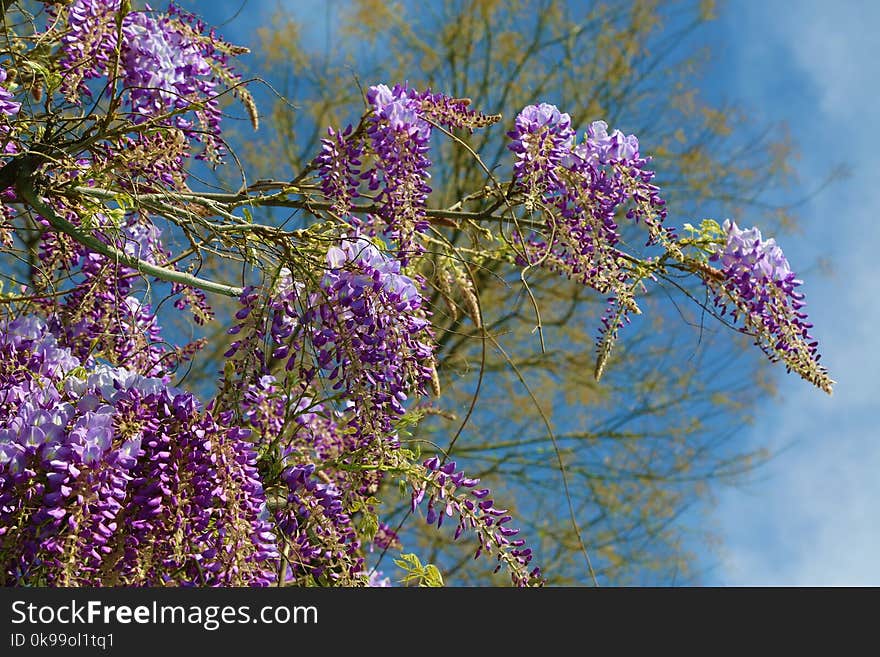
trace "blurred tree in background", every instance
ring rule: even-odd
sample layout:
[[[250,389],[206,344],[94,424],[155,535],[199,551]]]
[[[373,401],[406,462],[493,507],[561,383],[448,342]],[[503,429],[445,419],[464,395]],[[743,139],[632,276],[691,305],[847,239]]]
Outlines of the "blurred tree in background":
[[[712,536],[705,522],[715,484],[737,482],[767,455],[744,451],[734,440],[758,398],[773,391],[763,359],[742,353],[746,338],[731,340],[727,328],[703,325],[700,305],[707,293],[696,281],[670,280],[641,303],[651,310],[625,328],[602,382],[595,382],[595,331],[606,301],[594,291],[543,269],[529,272],[528,285],[541,301],[538,316],[518,277],[505,276],[494,262],[455,263],[439,251],[427,276],[434,289],[431,307],[438,330],[439,375],[444,394],[432,417],[418,427],[415,438],[450,452],[467,470],[513,501],[551,585],[592,582],[578,543],[584,542],[599,584],[698,582],[690,548]],[[754,125],[736,107],[709,103],[700,97],[697,80],[710,52],[691,48],[716,12],[712,2],[589,2],[466,0],[427,3],[357,0],[327,5],[304,25],[282,11],[259,30],[260,49],[251,73],[265,79],[278,94],[256,138],[250,133],[231,143],[252,179],[305,168],[319,148],[327,126],[351,123],[364,109],[359,84],[404,82],[474,99],[484,111],[503,114],[506,127],[523,105],[544,101],[558,104],[578,127],[599,119],[642,138],[645,152],[652,156],[671,216],[678,225],[701,216],[740,217],[780,230],[796,221],[785,209],[765,204],[763,198],[791,176],[792,145],[778,127]],[[405,543],[417,541],[428,560],[443,566],[449,584],[487,583],[485,569],[472,561],[472,548],[408,519],[408,503],[403,497],[393,519],[404,524]],[[445,139],[434,151],[433,207],[446,207],[488,181],[465,148]],[[512,162],[500,130],[461,136],[491,170],[507,173]],[[221,322],[189,377],[216,371],[229,342]],[[481,227],[465,223],[440,230],[451,243],[463,250],[485,244]],[[474,320],[479,297],[486,334]],[[568,477],[568,497],[563,496],[560,462]],[[274,221],[297,222],[297,215],[276,215]],[[230,264],[208,261],[205,271]],[[475,393],[481,403],[470,413]],[[626,247],[638,252],[639,241]]]

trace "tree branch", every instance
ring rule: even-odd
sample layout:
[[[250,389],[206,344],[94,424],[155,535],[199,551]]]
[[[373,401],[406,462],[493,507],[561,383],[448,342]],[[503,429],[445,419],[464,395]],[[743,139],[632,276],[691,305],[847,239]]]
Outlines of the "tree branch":
[[[132,256],[87,234],[66,220],[60,217],[45,203],[40,199],[33,186],[33,174],[25,167],[21,167],[16,178],[16,189],[21,198],[29,204],[57,230],[66,234],[84,246],[119,263],[135,269],[143,274],[150,275],[165,281],[198,288],[208,292],[234,297],[241,296],[242,288],[236,287],[197,277],[187,273],[161,267]]]

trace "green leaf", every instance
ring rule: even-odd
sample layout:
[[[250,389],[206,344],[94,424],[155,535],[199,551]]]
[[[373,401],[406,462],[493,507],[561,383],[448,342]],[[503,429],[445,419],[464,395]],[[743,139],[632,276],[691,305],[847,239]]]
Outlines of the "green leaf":
[[[379,523],[377,515],[369,512],[365,512],[362,517],[359,524],[359,532],[365,541],[370,542],[374,539],[379,527]]]
[[[397,566],[403,570],[405,574],[399,581],[406,585],[415,584],[420,587],[440,587],[444,586],[442,575],[437,567],[432,564],[422,565],[417,555],[410,553],[401,554],[394,562]]]
[[[442,576],[438,568],[432,564],[428,564],[425,568],[424,586],[431,587],[443,587],[444,584]]]

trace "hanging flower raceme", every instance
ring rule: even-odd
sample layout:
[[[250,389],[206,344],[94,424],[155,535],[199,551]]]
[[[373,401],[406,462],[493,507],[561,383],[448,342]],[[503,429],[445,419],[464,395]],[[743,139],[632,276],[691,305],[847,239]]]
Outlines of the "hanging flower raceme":
[[[161,124],[181,129],[190,141],[204,144],[205,150],[197,156],[213,162],[219,161],[225,149],[219,135],[221,114],[217,98],[218,81],[233,86],[240,78],[229,67],[229,55],[247,51],[219,40],[213,32],[203,34],[204,24],[171,4],[168,14],[155,18],[145,12],[132,12],[122,15],[120,0],[75,0],[66,10],[67,29],[61,40],[63,54],[59,64],[65,72],[63,90],[72,102],[79,102],[80,95],[92,96],[86,81],[116,73],[110,69],[116,65],[116,52],[120,53],[118,64],[127,93],[126,100],[137,122],[165,117]],[[251,97],[243,90],[236,92],[253,115]]]
[[[215,95],[216,82],[211,76],[212,68],[207,58],[205,43],[192,39],[192,32],[184,33],[180,25],[169,17],[155,19],[143,13],[132,13],[127,16],[123,28],[125,43],[122,62],[132,110],[145,119],[159,116],[178,110],[194,109],[195,124],[184,113],[173,118],[172,124],[183,131],[192,140],[205,143],[212,158],[218,157],[225,148],[219,139],[221,114]],[[225,66],[225,57],[219,57],[214,66]]]
[[[227,358],[235,355],[242,363],[239,374],[247,378],[268,373],[270,360],[262,345],[268,339],[272,359],[286,359],[286,370],[297,370],[300,381],[314,385],[323,380],[329,385],[331,394],[353,406],[352,423],[360,440],[368,443],[376,438],[392,434],[392,422],[404,413],[404,404],[410,395],[423,395],[430,385],[433,363],[431,330],[417,282],[402,273],[400,262],[382,252],[365,237],[347,237],[329,249],[326,258],[326,271],[315,289],[309,291],[305,283],[293,280],[290,270],[283,269],[263,309],[264,297],[254,288],[247,288],[241,298],[242,308],[237,315],[240,323],[229,332],[240,336],[226,353]]]
[[[328,127],[328,137],[323,139],[321,152],[315,160],[320,174],[322,192],[331,203],[331,210],[341,217],[348,217],[353,202],[359,195],[358,191],[363,144],[353,135],[352,125],[340,132]]]
[[[366,237],[344,237],[326,252],[324,275],[315,282],[296,281],[289,270],[283,268],[266,294],[254,287],[244,291],[234,343],[227,354],[240,384],[225,386],[227,399],[241,393],[242,418],[265,454],[267,471],[276,472],[270,491],[279,532],[284,578],[294,582],[307,581],[361,583],[366,581],[362,541],[351,518],[351,508],[372,513],[368,501],[377,491],[384,474],[370,465],[378,461],[392,462],[400,447],[394,431],[409,398],[423,395],[430,382],[432,362],[431,334],[417,283],[401,272],[400,263],[380,250]],[[273,369],[293,374],[283,384],[268,372]]]
[[[0,115],[7,117],[11,117],[18,114],[21,107],[21,103],[14,100],[13,94],[6,88],[6,84],[8,76],[7,71],[2,67],[0,67]]]
[[[91,97],[93,93],[84,82],[105,75],[117,50],[119,27],[116,18],[121,8],[121,0],[74,0],[67,9],[66,31],[61,38],[63,54],[59,63],[64,74],[62,80],[62,90],[71,101],[78,102],[81,94]],[[55,12],[54,8],[50,8],[50,12]]]
[[[51,296],[36,303],[43,308],[59,341],[75,355],[84,360],[93,355],[123,364],[142,375],[161,376],[170,373],[181,360],[187,360],[197,346],[196,342],[181,349],[170,349],[150,303],[144,301],[145,293],[135,287],[140,278],[134,269],[119,264],[112,259],[89,251],[63,234],[47,230],[42,236],[39,249],[40,267],[36,269],[34,278],[40,290],[60,271],[64,271],[74,286],[61,299]],[[97,238],[114,246],[125,253],[150,263],[164,263],[169,255],[161,243],[161,231],[146,216],[130,214],[117,229],[105,214],[97,213],[90,219]],[[198,293],[178,285],[174,292],[181,295],[175,304],[183,308],[190,294],[196,303],[203,299]],[[59,208],[74,225],[82,224],[81,219],[70,208]],[[209,308],[197,308],[196,317],[210,313]]]
[[[286,495],[283,507],[275,513],[278,530],[284,538],[282,542],[282,553],[287,564],[286,579],[299,582],[303,576],[330,584],[340,580],[349,583],[359,576],[364,575],[364,558],[360,551],[361,544],[354,524],[344,505],[344,490],[334,483],[319,479],[314,464],[299,464],[287,466],[280,477],[286,485]]]
[[[479,542],[474,558],[483,554],[497,560],[496,572],[506,565],[514,584],[518,586],[526,586],[542,583],[540,568],[528,568],[533,557],[532,550],[525,546],[525,540],[518,537],[519,529],[506,526],[512,519],[507,510],[497,508],[488,488],[476,488],[480,480],[467,477],[463,472],[457,470],[455,462],[442,463],[438,457],[431,457],[424,462],[424,475],[420,484],[414,487],[411,498],[411,507],[414,512],[427,496],[426,522],[441,527],[445,517],[455,518],[456,528],[453,539],[458,540],[464,531],[469,530],[475,533]]]
[[[608,297],[608,307],[603,318],[598,342],[599,358],[596,377],[601,376],[603,364],[620,328],[628,321],[629,314],[640,312],[635,300],[635,286],[629,262],[615,249],[621,238],[617,218],[623,211],[629,219],[643,222],[648,230],[648,244],[669,244],[675,235],[661,225],[667,213],[657,187],[651,184],[654,173],[646,168],[648,160],[640,156],[638,140],[634,135],[625,136],[618,129],[609,134],[607,124],[601,120],[592,123],[581,143],[577,143],[569,115],[561,112],[552,104],[529,105],[517,116],[508,147],[515,155],[514,178],[524,196],[524,205],[533,215],[537,209],[544,225],[528,234],[515,233],[514,237],[522,250],[519,259],[521,265],[541,265],[574,279]]]
[[[470,100],[453,98],[430,90],[419,92],[400,84],[390,88],[384,84],[371,87],[366,95],[371,108],[364,123],[356,131],[349,125],[343,132],[328,128],[328,137],[322,140],[322,151],[315,161],[321,180],[322,193],[331,202],[331,211],[369,236],[379,232],[396,243],[398,259],[404,264],[423,249],[416,236],[428,228],[425,212],[426,202],[431,190],[429,185],[431,160],[428,156],[430,138],[434,124],[451,129],[472,130],[490,125],[500,119],[500,115],[486,115],[470,108]],[[361,181],[365,181],[370,191],[378,192],[375,201],[379,209],[378,216],[359,217],[351,215],[352,201],[357,198]],[[371,166],[364,170],[365,158],[369,158]]]
[[[708,276],[705,280],[715,294],[714,300],[724,314],[729,310],[735,320],[742,319],[745,325],[743,330],[754,336],[757,344],[774,360],[782,360],[787,367],[827,392],[831,391],[832,382],[826,369],[819,364],[818,343],[809,332],[812,326],[803,310],[805,303],[803,294],[797,290],[803,281],[797,279],[781,249],[772,238],[764,240],[758,228],[740,229],[734,221],[726,220],[721,227],[727,242],[717,248],[709,260],[720,263],[722,278]]]
[[[22,104],[14,100],[14,96],[6,87],[7,73],[4,68],[0,66],[0,147],[2,147],[1,155],[13,155],[19,150],[11,137],[11,129],[8,122],[19,113]],[[4,195],[0,200],[0,246],[11,247],[13,240],[11,222],[15,212],[5,201],[9,200],[10,195],[14,198],[13,189],[5,190],[0,189],[0,194]]]
[[[323,301],[308,317],[318,327],[311,339],[317,350],[317,364],[334,388],[343,391],[344,397],[354,404],[355,421],[363,438],[367,440],[389,433],[391,420],[404,413],[403,404],[410,394],[424,395],[430,384],[432,361],[430,324],[425,316],[422,297],[415,281],[402,273],[398,261],[385,255],[370,241],[357,237],[343,240],[339,247],[331,247],[327,255],[327,270],[320,284]]]
[[[379,190],[377,201],[381,218],[385,225],[385,233],[398,243],[399,257],[404,260],[420,252],[420,246],[415,240],[415,233],[422,232],[428,227],[424,212],[427,198],[431,191],[428,181],[431,162],[427,155],[432,128],[422,115],[421,105],[416,93],[401,85],[389,89],[385,84],[369,88],[367,99],[373,108],[367,130],[371,150],[376,159],[376,166],[363,174],[371,191]]]
[[[561,113],[556,106],[545,103],[525,107],[516,118],[515,127],[508,135],[511,139],[508,148],[515,153],[514,176],[525,188],[527,209],[532,209],[546,194],[552,197],[554,193],[562,189],[563,185],[559,177],[564,161],[571,158],[572,146],[575,133],[571,126],[570,116],[566,113]]]
[[[97,585],[255,585],[271,583],[278,562],[273,533],[265,515],[265,498],[256,471],[256,456],[245,432],[229,426],[229,414],[215,417],[189,394],[124,369],[81,361],[60,345],[43,320],[27,317],[0,324],[0,576],[5,584]]]
[[[349,509],[363,509],[365,501],[375,492],[375,488],[367,490],[367,482],[375,480],[375,471],[339,468],[338,464],[370,463],[369,458],[363,461],[355,457],[357,445],[350,431],[345,430],[344,413],[334,411],[327,405],[315,402],[309,396],[285,391],[273,376],[265,375],[249,386],[242,405],[244,426],[253,430],[252,437],[263,456],[264,481],[272,482],[267,489],[272,515],[276,525],[284,579],[288,583],[365,584],[366,578],[361,538]]]

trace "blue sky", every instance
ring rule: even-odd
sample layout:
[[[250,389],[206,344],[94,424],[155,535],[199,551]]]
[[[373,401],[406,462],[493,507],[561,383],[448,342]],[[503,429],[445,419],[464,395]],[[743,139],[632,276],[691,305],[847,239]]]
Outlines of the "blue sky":
[[[718,20],[705,35],[717,55],[704,81],[706,94],[735,100],[761,123],[786,122],[799,149],[797,194],[817,187],[835,164],[847,163],[853,174],[800,206],[801,232],[779,238],[794,269],[809,270],[804,288],[825,363],[838,383],[832,398],[778,368],[780,395],[761,404],[754,425],[738,438],[755,447],[769,447],[778,455],[745,486],[720,491],[711,527],[722,539],[721,549],[702,552],[706,583],[724,585],[758,584],[774,585],[880,584],[880,521],[880,445],[876,413],[880,357],[880,308],[874,294],[878,287],[873,263],[880,241],[876,212],[880,207],[880,89],[880,69],[875,28],[880,22],[880,3],[807,0],[740,0],[721,7]],[[306,0],[284,4],[298,16],[310,19],[303,46],[321,47],[325,40],[327,11],[339,2]],[[252,0],[234,23],[221,31],[235,39],[270,17],[253,8],[274,6],[271,0],[258,4]],[[814,268],[819,258],[829,258],[834,264],[834,274],[821,276]],[[239,5],[238,0],[222,0],[219,6],[230,17]]]

